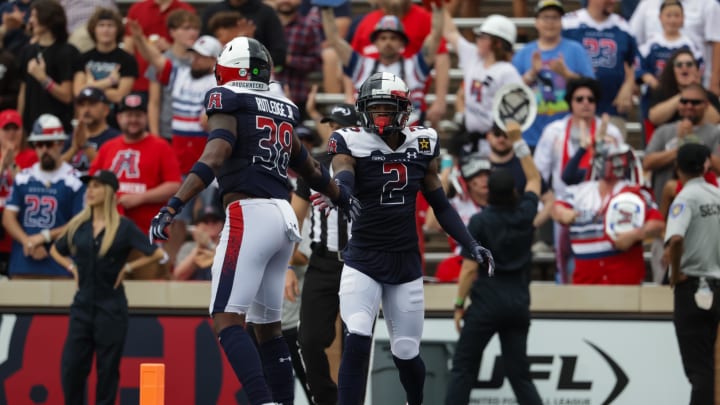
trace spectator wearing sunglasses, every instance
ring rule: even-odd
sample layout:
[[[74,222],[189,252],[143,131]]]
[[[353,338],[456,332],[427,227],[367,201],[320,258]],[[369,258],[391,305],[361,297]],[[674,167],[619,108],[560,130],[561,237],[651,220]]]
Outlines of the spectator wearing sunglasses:
[[[587,131],[593,145],[601,122],[597,114],[597,101],[600,97],[600,83],[594,79],[586,77],[568,80],[565,98],[570,110],[570,114],[558,120],[554,121],[545,127],[535,150],[534,159],[544,181],[549,183],[552,177],[552,188],[555,195],[560,196],[564,195],[567,186],[562,180],[562,173],[569,161],[575,154],[580,146],[582,135]],[[556,224],[554,232],[557,270],[557,281],[564,284],[569,278],[569,273],[567,265],[570,259],[570,250],[567,229]],[[611,137],[618,145],[623,143],[623,138],[619,129],[614,125],[609,123],[605,135]],[[592,160],[593,152],[589,151],[578,164],[580,169],[588,169]]]
[[[52,242],[62,234],[68,221],[82,209],[85,188],[73,167],[62,160],[62,152],[64,141],[68,138],[58,117],[48,114],[43,114],[37,119],[28,139],[29,144],[35,149],[39,162],[16,174],[3,214],[2,225],[14,240],[11,250],[9,272],[10,278],[62,278],[71,276],[70,271],[51,259],[48,252]]]
[[[707,92],[700,84],[694,83],[681,90],[678,96],[678,112],[679,118],[658,128],[645,151],[645,157],[643,161],[643,170],[652,170],[652,186],[655,197],[659,204],[664,184],[673,178],[674,166],[679,146],[689,137],[695,137],[703,144],[709,147],[712,152],[711,160],[712,166],[716,173],[720,172],[720,128],[703,120],[709,107]]]
[[[664,68],[659,79],[659,85],[656,90],[651,90],[649,103],[650,107],[648,117],[650,122],[657,127],[663,124],[680,120],[679,107],[680,91],[692,84],[701,84],[702,73],[693,52],[687,49],[681,49],[673,53]],[[715,94],[705,90],[709,104],[702,121],[709,123],[720,123],[720,102]]]

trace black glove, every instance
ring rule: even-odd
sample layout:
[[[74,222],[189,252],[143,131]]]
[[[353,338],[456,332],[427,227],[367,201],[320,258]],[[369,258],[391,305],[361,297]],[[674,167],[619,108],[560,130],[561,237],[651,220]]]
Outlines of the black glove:
[[[156,239],[157,240],[167,240],[169,236],[166,231],[167,227],[173,222],[174,218],[180,211],[171,212],[168,206],[164,206],[166,207],[161,208],[157,215],[152,219],[149,234],[150,243],[154,243]]]
[[[347,186],[345,186],[336,180],[340,191],[340,195],[337,200],[333,201],[333,202],[345,216],[345,217],[351,221],[355,221],[359,217],[361,208],[362,208],[360,201],[354,196]]]
[[[480,245],[476,243],[471,248],[471,254],[472,258],[480,264],[484,264],[487,263],[488,269],[488,276],[493,276],[495,267],[494,259],[491,252],[487,249]]]
[[[322,194],[318,193],[313,194],[311,198],[313,205],[317,206],[322,210],[337,208],[345,217],[351,221],[355,221],[359,217],[362,206],[359,200],[353,196],[349,189],[336,180],[338,186],[340,191],[340,195],[337,199],[333,200]]]

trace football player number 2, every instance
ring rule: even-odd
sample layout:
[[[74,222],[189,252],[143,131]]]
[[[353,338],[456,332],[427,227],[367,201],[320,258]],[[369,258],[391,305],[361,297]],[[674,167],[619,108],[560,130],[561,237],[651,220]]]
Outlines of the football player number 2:
[[[292,144],[292,138],[293,128],[291,124],[285,121],[281,121],[279,125],[272,118],[261,116],[256,116],[256,128],[259,130],[268,130],[268,135],[260,140],[258,146],[258,153],[253,157],[253,162],[258,162],[268,170],[276,170],[283,177],[287,177],[287,172]]]
[[[408,183],[407,168],[405,164],[401,163],[383,163],[383,173],[391,179],[384,183],[381,196],[381,205],[396,205],[404,203],[404,197],[402,190],[406,188]]]
[[[54,227],[56,215],[57,201],[55,197],[51,196],[26,195],[24,200],[25,204],[24,223],[26,227],[44,228],[46,229]]]

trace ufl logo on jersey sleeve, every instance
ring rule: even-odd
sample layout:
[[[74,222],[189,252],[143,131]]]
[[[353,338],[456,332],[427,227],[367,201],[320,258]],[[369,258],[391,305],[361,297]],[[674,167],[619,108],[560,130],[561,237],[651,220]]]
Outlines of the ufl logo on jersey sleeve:
[[[220,92],[212,92],[208,97],[208,103],[206,109],[210,110],[213,109],[222,109],[222,96]]]
[[[128,149],[119,151],[113,159],[110,171],[114,172],[118,178],[134,179],[140,177],[139,163],[140,151]]]

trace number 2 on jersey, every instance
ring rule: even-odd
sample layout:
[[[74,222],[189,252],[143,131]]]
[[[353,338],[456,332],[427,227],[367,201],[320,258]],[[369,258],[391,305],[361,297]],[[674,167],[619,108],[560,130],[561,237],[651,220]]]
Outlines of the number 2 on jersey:
[[[287,177],[287,172],[292,144],[293,125],[286,121],[281,121],[279,125],[271,118],[263,116],[256,116],[256,128],[259,130],[269,129],[267,136],[259,141],[258,146],[258,153],[253,158],[253,163],[258,163],[270,171],[276,170],[281,177]]]
[[[383,163],[383,173],[392,176],[392,179],[385,182],[382,189],[381,200],[381,205],[393,205],[404,204],[404,196],[402,192],[408,185],[407,166],[402,163]]]

